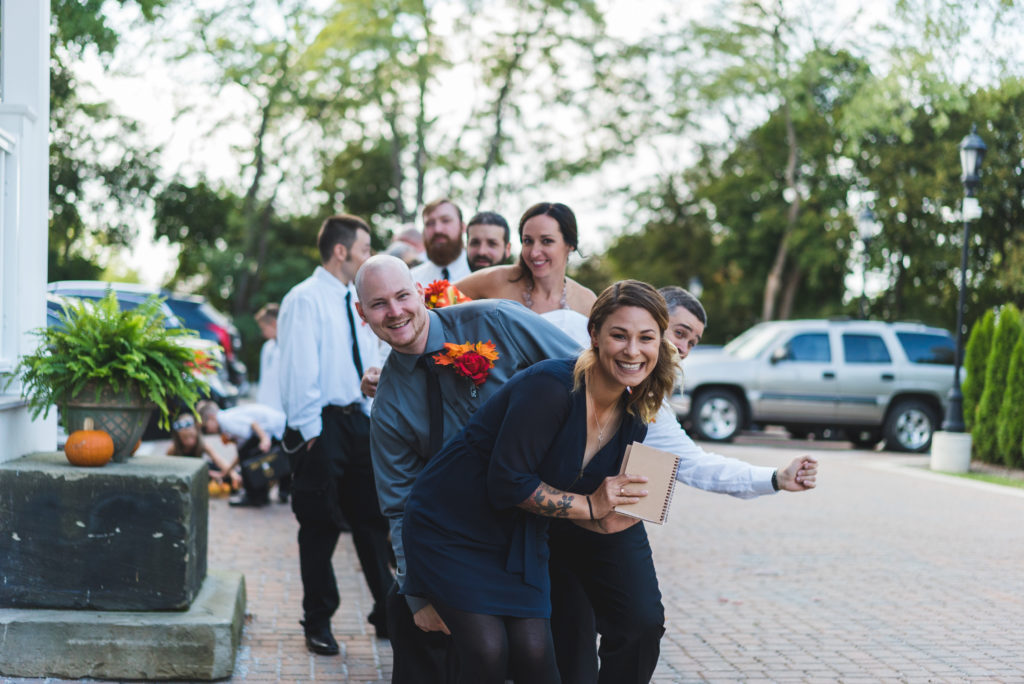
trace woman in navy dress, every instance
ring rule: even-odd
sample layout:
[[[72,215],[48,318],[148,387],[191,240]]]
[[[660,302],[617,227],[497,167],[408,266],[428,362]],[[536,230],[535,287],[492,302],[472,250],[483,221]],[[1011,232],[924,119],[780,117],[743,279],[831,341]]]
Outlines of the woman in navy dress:
[[[452,634],[464,682],[503,682],[509,674],[518,682],[559,682],[550,633],[550,597],[547,564],[547,519],[563,517],[594,531],[613,534],[638,522],[612,512],[612,506],[638,502],[646,477],[618,474],[627,444],[644,439],[647,427],[674,381],[676,350],[662,336],[669,320],[664,300],[649,284],[622,280],[599,295],[590,317],[591,347],[575,359],[545,361],[517,374],[486,402],[464,429],[437,454],[419,476],[407,503],[403,528],[408,570],[403,592],[429,599]]]

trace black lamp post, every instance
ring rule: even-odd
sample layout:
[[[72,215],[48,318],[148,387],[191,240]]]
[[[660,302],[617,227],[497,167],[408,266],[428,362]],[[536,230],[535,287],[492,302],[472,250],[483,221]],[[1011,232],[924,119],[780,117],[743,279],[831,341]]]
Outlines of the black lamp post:
[[[980,179],[980,170],[987,148],[982,139],[977,135],[976,125],[972,125],[971,132],[959,144],[962,173],[961,179],[965,190],[965,197],[963,207],[963,229],[960,286],[956,328],[956,350],[954,384],[950,392],[946,416],[942,429],[947,432],[964,432],[964,426],[960,374],[963,355],[963,316],[965,307],[966,281],[970,220],[977,212],[977,201],[975,195]]]
[[[873,211],[869,206],[865,206],[858,217],[857,222],[859,236],[862,242],[863,246],[862,283],[860,302],[860,310],[861,318],[866,320],[868,317],[868,304],[866,294],[866,280],[869,256],[868,250],[871,243],[876,234],[876,217]]]

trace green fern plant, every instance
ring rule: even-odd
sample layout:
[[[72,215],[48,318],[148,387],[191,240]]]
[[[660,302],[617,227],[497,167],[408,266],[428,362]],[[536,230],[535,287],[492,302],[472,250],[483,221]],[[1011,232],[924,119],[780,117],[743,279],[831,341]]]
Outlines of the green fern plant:
[[[97,400],[105,387],[119,393],[137,393],[143,402],[155,404],[161,427],[168,428],[176,399],[192,407],[209,389],[198,371],[210,367],[214,361],[187,345],[196,335],[194,331],[167,326],[161,300],[154,295],[135,309],[122,311],[113,292],[108,292],[104,298],[95,302],[68,300],[58,325],[31,331],[40,341],[35,351],[22,357],[6,379],[5,386],[19,380],[32,417],[46,416],[53,405],[61,404],[91,388]]]

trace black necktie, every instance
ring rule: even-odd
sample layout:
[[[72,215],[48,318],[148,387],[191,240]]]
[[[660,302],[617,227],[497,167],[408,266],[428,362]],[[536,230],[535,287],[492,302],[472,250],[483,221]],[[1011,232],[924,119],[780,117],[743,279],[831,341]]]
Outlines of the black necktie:
[[[424,369],[426,376],[427,395],[426,399],[428,403],[429,419],[428,448],[427,461],[439,452],[444,442],[444,428],[443,401],[441,393],[440,382],[435,372],[434,363],[429,352],[420,356],[418,362]]]
[[[353,360],[360,382],[363,375],[363,369],[359,349],[357,337],[357,331],[351,306],[351,291],[347,291],[345,299],[346,312],[348,319],[352,340],[352,352]]]
[[[449,270],[447,266],[441,268],[442,276],[443,280],[448,280],[450,279],[450,275]]]

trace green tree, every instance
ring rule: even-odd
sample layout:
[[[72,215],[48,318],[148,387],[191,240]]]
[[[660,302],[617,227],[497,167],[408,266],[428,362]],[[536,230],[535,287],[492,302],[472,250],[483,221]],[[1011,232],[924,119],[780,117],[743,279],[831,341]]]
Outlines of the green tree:
[[[205,295],[213,305],[222,310],[233,310],[235,287],[244,272],[254,293],[245,310],[235,313],[234,321],[243,337],[243,359],[252,371],[256,371],[261,337],[251,314],[267,302],[279,302],[291,287],[308,276],[319,262],[315,241],[322,217],[312,216],[280,217],[271,211],[264,214],[266,240],[274,248],[256,273],[251,273],[244,250],[246,225],[245,199],[222,187],[218,187],[202,178],[192,185],[177,178],[164,187],[154,199],[155,232],[157,237],[183,246],[178,255],[178,266],[168,286],[174,289],[187,289]]]
[[[943,103],[920,105],[910,111],[902,127],[868,130],[848,147],[866,191],[875,196],[874,206],[883,230],[873,243],[874,256],[884,256],[884,261],[874,263],[888,274],[891,283],[878,304],[879,312],[887,319],[915,319],[950,328],[955,325],[961,251],[963,240],[959,212],[962,193],[957,145],[975,122],[989,147],[978,197],[985,214],[970,225],[966,323],[970,326],[975,316],[1010,299],[1024,305],[1022,276],[1014,257],[1014,247],[1023,244],[1016,228],[1024,219],[1024,180],[1018,170],[1024,154],[1024,140],[997,133],[1024,115],[1024,83],[1009,79],[991,88],[977,91],[962,101],[964,111],[950,109],[937,116],[935,108]]]
[[[964,375],[961,385],[963,397],[963,414],[966,432],[972,432],[976,418],[977,408],[985,386],[986,363],[991,349],[995,326],[995,309],[989,309],[981,319],[973,327],[966,345],[963,365]]]
[[[1020,468],[1024,463],[1022,455],[1022,440],[1024,440],[1024,335],[1018,335],[1018,339],[1012,350],[1006,382],[1006,388],[998,416],[998,444],[1003,461],[1007,467]]]
[[[982,460],[994,463],[1004,463],[999,445],[998,432],[1000,410],[1006,393],[1007,379],[1011,354],[1021,335],[1022,324],[1019,310],[1013,304],[1002,307],[999,312],[992,345],[987,362],[984,389],[977,410],[977,416],[972,433],[975,455]]]
[[[621,237],[607,251],[615,277],[642,276],[658,284],[686,284],[696,276],[704,286],[702,298],[717,320],[708,341],[724,341],[762,319],[765,314],[766,288],[783,242],[785,256],[781,290],[770,297],[773,315],[780,317],[834,315],[842,306],[842,285],[851,246],[853,227],[846,210],[848,180],[836,171],[835,156],[837,141],[833,121],[846,95],[829,85],[854,80],[862,65],[845,54],[809,58],[804,76],[807,92],[800,108],[800,210],[795,215],[786,194],[788,161],[793,150],[787,137],[787,115],[781,110],[772,111],[767,120],[744,136],[720,145],[701,145],[698,158],[686,171],[663,178],[658,186],[634,198],[647,221],[639,232]]]
[[[778,170],[767,193],[759,195],[773,205],[771,212],[759,213],[750,233],[770,253],[758,293],[761,297],[760,320],[790,317],[795,294],[808,275],[806,234],[810,225],[826,229],[836,221],[821,222],[820,217],[803,217],[806,205],[816,199],[809,190],[808,163],[820,174],[834,159],[835,144],[823,156],[809,147],[822,136],[817,129],[824,124],[832,141],[841,137],[836,125],[839,111],[867,73],[865,64],[828,39],[816,18],[819,14],[798,3],[784,3],[779,0],[756,0],[741,2],[722,1],[713,5],[710,19],[692,24],[686,33],[685,48],[680,51],[676,90],[681,109],[690,119],[708,116],[692,101],[713,109],[741,132],[763,112],[770,112],[775,126],[770,171]]]
[[[156,150],[145,142],[136,122],[114,113],[109,103],[86,99],[80,94],[84,90],[72,66],[87,52],[93,51],[108,64],[120,41],[101,0],[52,0],[50,136],[49,231],[48,275],[51,280],[97,278],[102,272],[104,255],[108,249],[130,247],[135,240],[139,209],[146,207],[149,195],[157,180]],[[118,0],[120,5],[133,7],[139,11],[142,21],[153,22],[168,0]]]

